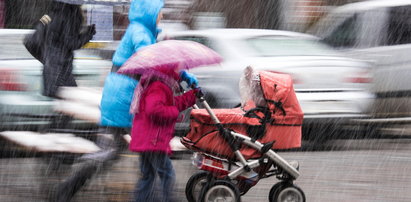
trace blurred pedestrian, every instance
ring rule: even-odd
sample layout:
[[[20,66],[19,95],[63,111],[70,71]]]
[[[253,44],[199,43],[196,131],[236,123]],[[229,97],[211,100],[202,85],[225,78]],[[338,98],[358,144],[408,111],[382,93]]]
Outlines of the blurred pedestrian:
[[[103,133],[98,135],[96,143],[102,150],[96,153],[84,155],[74,167],[72,174],[62,183],[57,187],[57,201],[69,201],[80,188],[98,171],[114,163],[114,160],[118,159],[120,153],[126,146],[123,136],[129,134],[132,123],[132,115],[130,112],[130,106],[133,96],[134,91],[138,83],[135,77],[125,75],[117,74],[117,70],[136,52],[141,48],[155,43],[159,31],[157,25],[162,17],[161,10],[164,4],[162,0],[135,0],[131,2],[128,16],[130,23],[121,41],[119,46],[113,56],[113,66],[112,71],[107,77],[104,84],[102,99],[100,104],[101,114],[101,118],[100,125]]]
[[[130,23],[121,41],[119,46],[114,53],[112,61],[113,63],[112,73],[109,74],[105,81],[101,103],[101,121],[100,125],[105,128],[116,137],[122,135],[127,134],[131,128],[132,116],[130,113],[130,106],[133,96],[134,90],[138,83],[137,78],[130,76],[117,74],[118,69],[136,52],[140,49],[148,45],[154,44],[159,31],[156,26],[162,18],[161,10],[164,4],[162,0],[139,0],[137,1],[132,1],[129,10],[129,19]]]
[[[162,201],[167,202],[172,200],[172,191],[175,180],[175,173],[169,156],[172,152],[169,144],[174,134],[174,128],[180,112],[194,105],[196,100],[195,94],[198,90],[191,90],[179,96],[175,96],[180,90],[178,82],[182,81],[181,74],[176,69],[170,68],[157,68],[154,72],[145,73],[141,78],[135,93],[131,110],[135,115],[133,121],[131,142],[129,148],[132,151],[140,153],[140,168],[141,176],[135,188],[134,199],[135,202],[148,201]],[[155,179],[157,175],[160,177],[162,192],[160,200],[153,195]],[[189,82],[195,80],[185,80]]]
[[[107,134],[110,134],[115,141],[116,151],[113,155],[116,156],[122,145],[122,135],[129,134],[132,123],[132,115],[130,112],[130,106],[133,96],[134,91],[138,83],[137,78],[132,76],[122,75],[116,73],[121,66],[136,52],[140,49],[144,47],[155,43],[160,29],[157,29],[157,25],[162,18],[161,10],[164,4],[162,0],[139,0],[137,1],[132,1],[129,10],[129,19],[130,23],[121,41],[119,46],[113,56],[112,60],[113,64],[112,73],[109,74],[105,81],[101,103],[101,122],[100,124]]]
[[[114,140],[112,149],[115,149],[106,159],[116,159],[120,150],[125,148],[123,136],[130,133],[130,129],[132,124],[132,115],[130,112],[130,107],[135,89],[138,83],[137,77],[133,76],[123,75],[116,73],[121,66],[136,52],[140,49],[144,47],[155,43],[159,31],[156,26],[162,18],[161,10],[164,4],[162,0],[136,0],[131,2],[129,13],[129,19],[130,23],[112,59],[113,65],[112,71],[108,76],[105,81],[102,98],[100,106],[101,112],[101,120],[100,124],[104,132],[109,135]]]
[[[66,86],[77,86],[73,73],[73,67],[74,51],[79,49],[91,40],[96,33],[95,25],[83,27],[84,18],[82,12],[81,6],[77,5],[53,1],[51,5],[51,10],[47,18],[47,23],[43,23],[45,31],[39,54],[40,61],[43,63],[43,89],[42,94],[49,97],[55,98],[59,98],[57,94],[59,87]],[[58,202],[70,201],[75,192],[83,185],[86,179],[79,179],[75,177],[72,177],[58,185],[56,191],[49,201],[60,201]],[[51,128],[61,128],[65,126],[71,118],[63,115],[52,122]],[[81,169],[84,175],[88,174],[90,169]]]
[[[72,73],[73,69],[74,50],[80,49],[84,45],[91,40],[93,36],[96,32],[95,25],[88,26],[82,29],[83,21],[84,21],[80,5],[76,5],[52,1],[50,16],[51,20],[46,27],[46,30],[44,42],[42,49],[42,55],[44,64],[43,73],[43,95],[56,98],[57,94],[58,88],[62,86],[77,86],[75,79]]]

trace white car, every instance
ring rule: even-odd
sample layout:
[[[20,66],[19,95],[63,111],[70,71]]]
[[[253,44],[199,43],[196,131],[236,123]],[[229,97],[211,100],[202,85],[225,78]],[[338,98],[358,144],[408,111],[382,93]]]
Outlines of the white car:
[[[332,10],[310,29],[309,33],[316,35],[329,45],[355,58],[370,61],[372,65],[372,71],[374,84],[371,91],[376,94],[376,98],[371,113],[375,119],[368,121],[378,123],[382,123],[410,122],[411,112],[411,61],[409,56],[411,49],[411,1],[407,0],[373,0],[347,4],[336,8]]]
[[[246,67],[250,66],[258,70],[267,70],[285,73],[292,75],[297,96],[304,112],[304,138],[317,137],[317,133],[321,130],[325,132],[340,128],[352,118],[363,118],[373,96],[368,90],[371,81],[368,64],[364,62],[345,57],[340,53],[321,43],[317,38],[310,35],[285,31],[249,29],[213,29],[209,30],[183,31],[169,34],[167,38],[181,40],[192,40],[203,44],[213,49],[223,57],[224,61],[219,65],[196,68],[189,71],[198,77],[201,87],[205,90],[207,100],[213,108],[232,108],[238,106],[240,102],[239,87],[240,76]],[[322,137],[331,137],[331,133]],[[188,126],[179,125],[183,128]]]

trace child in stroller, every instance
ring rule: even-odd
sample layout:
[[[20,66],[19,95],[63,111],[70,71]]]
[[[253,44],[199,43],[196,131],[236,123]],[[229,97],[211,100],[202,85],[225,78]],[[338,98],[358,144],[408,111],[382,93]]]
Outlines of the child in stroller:
[[[242,107],[231,109],[211,109],[203,98],[199,98],[205,109],[193,109],[191,113],[190,132],[180,140],[188,149],[196,152],[193,159],[193,164],[203,171],[192,176],[189,180],[186,187],[186,196],[189,201],[216,201],[223,200],[240,201],[240,197],[252,187],[258,183],[259,179],[276,176],[280,181],[271,188],[269,195],[269,201],[274,202],[286,200],[305,202],[305,196],[302,190],[292,183],[299,177],[298,163],[285,161],[273,150],[299,148],[301,144],[301,129],[303,114],[294,91],[291,77],[285,74],[281,74],[264,71],[253,71],[252,67],[247,67],[240,81],[240,85],[242,101]]]

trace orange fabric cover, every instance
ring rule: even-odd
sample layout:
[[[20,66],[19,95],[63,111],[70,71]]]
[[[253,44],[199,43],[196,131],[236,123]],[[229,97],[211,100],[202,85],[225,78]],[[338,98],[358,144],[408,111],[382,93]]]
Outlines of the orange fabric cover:
[[[283,74],[270,72],[266,71],[259,72],[261,86],[263,90],[264,96],[268,104],[268,106],[273,113],[272,117],[275,121],[276,124],[302,124],[303,118],[303,112],[301,108],[297,98],[294,90],[291,76],[287,74]],[[273,101],[282,103],[282,106],[286,113],[285,116],[282,111],[274,105]]]

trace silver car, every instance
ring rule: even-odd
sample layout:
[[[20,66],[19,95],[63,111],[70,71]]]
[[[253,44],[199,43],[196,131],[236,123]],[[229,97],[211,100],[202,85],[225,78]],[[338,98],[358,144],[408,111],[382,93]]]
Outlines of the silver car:
[[[26,129],[35,130],[42,129],[48,126],[57,115],[52,108],[54,104],[53,99],[41,95],[42,85],[42,64],[31,56],[22,43],[23,37],[27,34],[32,33],[32,30],[24,30],[0,29],[0,125],[0,130]],[[83,86],[100,88],[103,86],[104,80],[112,65],[110,60],[104,60],[94,52],[89,50],[84,49],[76,51],[74,63],[74,75],[79,86]],[[85,127],[89,124],[79,121],[74,121],[73,127]]]
[[[200,85],[206,93],[206,98],[214,108],[230,108],[238,106],[240,102],[239,87],[239,80],[244,68],[251,66],[255,69],[286,73],[292,75],[297,96],[304,112],[304,138],[317,137],[318,131],[329,132],[342,128],[344,124],[348,124],[351,118],[365,118],[367,109],[373,97],[369,90],[371,79],[369,72],[369,64],[345,56],[320,42],[317,38],[310,35],[285,31],[249,29],[213,29],[211,30],[185,31],[168,34],[167,38],[182,40],[192,40],[203,44],[213,49],[224,58],[223,64],[198,68],[190,70],[200,79]],[[320,136],[320,138],[331,137],[331,133]],[[179,125],[183,128],[188,125]]]
[[[409,54],[411,50],[411,1],[400,0],[396,1],[386,0],[374,0],[347,4],[336,8],[332,10],[310,29],[309,33],[316,35],[329,45],[355,58],[370,61],[372,64],[372,69],[374,84],[371,91],[376,94],[376,98],[372,108],[371,113],[375,118],[367,121],[371,123],[381,124],[392,123],[410,123],[411,119],[411,82],[410,78],[411,72],[411,62]]]

